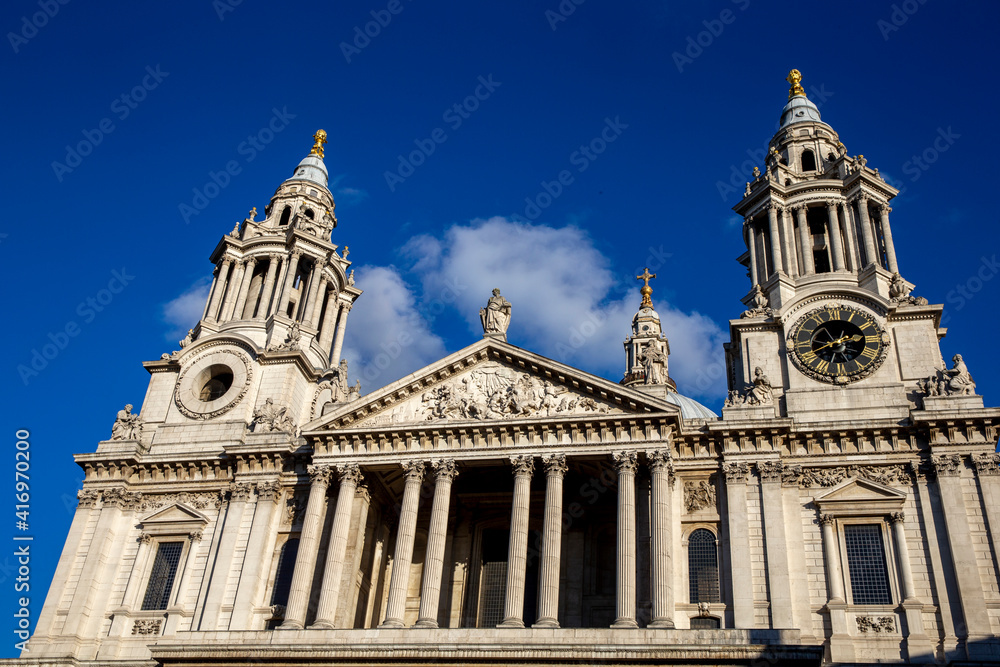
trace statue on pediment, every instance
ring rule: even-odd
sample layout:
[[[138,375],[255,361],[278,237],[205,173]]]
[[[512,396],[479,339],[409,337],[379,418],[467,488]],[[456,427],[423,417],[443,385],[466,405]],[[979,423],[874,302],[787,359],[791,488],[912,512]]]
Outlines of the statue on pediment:
[[[480,314],[481,320],[485,334],[505,334],[509,325],[511,314],[511,304],[505,298],[501,296],[499,288],[494,288],[486,307],[480,310]]]

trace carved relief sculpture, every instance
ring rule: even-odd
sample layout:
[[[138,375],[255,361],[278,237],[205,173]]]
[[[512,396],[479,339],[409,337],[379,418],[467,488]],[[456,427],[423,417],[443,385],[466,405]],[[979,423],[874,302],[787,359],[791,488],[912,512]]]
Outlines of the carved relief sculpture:
[[[692,481],[684,481],[684,500],[686,508],[689,513],[696,512],[709,507],[715,508],[717,502],[715,485],[708,480]]]
[[[279,431],[294,433],[296,426],[290,415],[287,415],[287,407],[278,407],[274,405],[273,399],[267,398],[264,405],[254,411],[252,424],[254,433],[263,433]]]

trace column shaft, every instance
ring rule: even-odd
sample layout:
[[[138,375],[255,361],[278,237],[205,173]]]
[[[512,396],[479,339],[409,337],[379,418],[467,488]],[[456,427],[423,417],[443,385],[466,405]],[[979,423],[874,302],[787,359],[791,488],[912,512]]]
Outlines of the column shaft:
[[[620,628],[638,628],[636,617],[636,523],[635,490],[636,452],[619,452],[613,455],[617,471],[618,492],[617,543],[616,576],[616,607],[617,617],[611,627]]]
[[[336,328],[337,314],[337,301],[338,295],[336,289],[327,290],[325,312],[320,333],[319,343],[321,348],[325,350],[329,350],[332,341],[334,332]]]
[[[227,289],[223,300],[221,321],[225,322],[232,319],[234,308],[242,290],[242,286],[245,267],[245,263],[241,261],[237,261],[233,269],[231,276],[228,282]]]
[[[221,300],[226,291],[228,275],[233,261],[227,257],[223,262],[222,266],[219,271],[216,281],[215,288],[212,295],[207,314],[207,319],[211,321],[217,321],[218,317]]]
[[[323,296],[327,279],[321,266],[317,266],[313,271],[319,271],[320,273],[316,287],[311,292],[308,306],[308,316],[305,320],[306,325],[313,328],[317,328],[319,324],[319,319],[322,309],[324,299]]]
[[[326,494],[332,474],[332,469],[327,466],[309,466],[309,473],[312,481],[297,554],[284,620],[280,627],[286,629],[302,629],[305,625],[312,581],[319,549],[319,540],[322,529],[321,519]]]
[[[530,491],[530,485],[534,467],[532,456],[511,457],[511,462],[514,467],[514,484],[510,533],[504,614],[504,619],[497,627],[524,627],[523,615],[527,552]]]
[[[229,630],[251,630],[252,609],[261,605],[260,596],[267,579],[266,560],[259,554],[248,550],[244,558],[237,589],[235,601],[229,625]],[[280,483],[274,482],[258,482],[257,487],[257,500],[253,515],[248,544],[267,545],[269,536],[273,533],[272,520],[276,504],[281,498]]]
[[[812,236],[808,225],[806,208],[803,204],[795,207],[795,211],[798,224],[798,232],[799,242],[803,264],[803,275],[810,275],[815,274],[815,269],[813,251]]]
[[[335,367],[339,362],[344,340],[344,335],[346,327],[347,317],[353,305],[344,303],[341,307],[337,325],[336,334],[334,342],[334,347],[331,356],[330,364]]]
[[[772,627],[776,629],[792,629],[798,627],[793,618],[793,605],[788,554],[788,544],[786,539],[783,494],[780,479],[781,465],[776,461],[762,461],[756,465],[761,474],[761,506],[763,513],[770,597],[770,604]]]
[[[786,207],[780,208],[782,234],[783,240],[783,248],[786,255],[786,269],[791,277],[798,277],[799,272],[794,231],[794,223],[792,219],[790,210]]]
[[[565,455],[553,455],[542,458],[546,474],[546,493],[544,514],[538,620],[534,627],[544,627],[555,628],[559,627],[558,615],[562,530],[563,481],[567,468]]]
[[[757,264],[756,239],[756,232],[752,220],[748,218],[747,221],[749,258],[750,262],[750,276],[752,285],[756,285],[760,282],[759,277],[759,268]]]
[[[204,631],[219,630],[220,613],[233,563],[233,559],[245,509],[254,488],[248,483],[242,482],[233,485],[231,498],[226,509],[222,534],[210,573],[210,579],[198,629]]]
[[[256,317],[257,320],[265,320],[269,312],[274,288],[278,262],[278,257],[275,255],[269,255],[268,267],[265,279],[260,296],[260,300]]]
[[[425,467],[424,462],[418,461],[403,465],[406,472],[406,479],[396,541],[395,554],[393,559],[388,600],[385,619],[380,627],[387,628],[404,628],[404,619],[409,580],[409,575],[414,544],[420,491]]]
[[[438,628],[437,618],[441,591],[451,491],[453,481],[457,473],[453,459],[432,462],[435,473],[435,487],[425,561],[418,620],[414,627]]]
[[[840,556],[834,529],[834,518],[823,514],[820,518],[825,565],[826,570],[829,596],[829,603],[845,604],[845,595]]]
[[[232,314],[235,319],[243,319],[245,307],[253,277],[256,263],[256,259],[252,257],[247,260],[245,269],[243,273],[243,279],[239,291],[239,295]]]
[[[868,198],[861,196],[856,199],[864,243],[865,257],[863,264],[865,268],[872,264],[880,264],[877,251],[874,242],[873,231],[868,209]]]
[[[340,591],[341,578],[346,551],[348,536],[356,489],[361,480],[361,474],[358,465],[338,466],[338,474],[340,484],[330,539],[327,549],[327,553],[315,621],[310,627],[329,629],[334,627],[337,602]]]
[[[749,530],[747,512],[747,499],[746,480],[749,469],[748,464],[743,462],[723,463],[723,470],[726,478],[727,516],[731,571],[734,622],[737,629],[752,629],[755,625],[753,582],[751,563],[747,555],[750,551]]]
[[[771,272],[769,277],[783,271],[783,267],[776,207],[769,204],[767,209],[769,224],[769,230],[771,257]]]
[[[652,495],[651,510],[651,572],[652,594],[652,620],[648,627],[655,628],[673,628],[674,602],[672,557],[671,553],[672,529],[671,487],[673,483],[673,469],[668,449],[646,453],[651,469],[651,491]]]
[[[843,246],[841,232],[841,226],[839,222],[837,211],[837,206],[835,201],[827,201],[828,221],[828,233],[830,237],[833,257],[833,267],[834,271],[843,271],[845,268]]]
[[[898,272],[898,268],[888,215],[891,210],[890,206],[884,205],[880,207],[880,220],[888,267],[889,271],[894,273]]]
[[[289,267],[285,274],[278,307],[276,312],[285,315],[286,313],[297,272],[298,264],[301,255],[301,251],[293,251],[291,255]]]
[[[857,272],[860,262],[855,227],[853,221],[852,212],[849,205],[846,201],[840,201],[839,204],[841,225],[843,230],[843,235],[845,242],[845,250],[848,270]]]

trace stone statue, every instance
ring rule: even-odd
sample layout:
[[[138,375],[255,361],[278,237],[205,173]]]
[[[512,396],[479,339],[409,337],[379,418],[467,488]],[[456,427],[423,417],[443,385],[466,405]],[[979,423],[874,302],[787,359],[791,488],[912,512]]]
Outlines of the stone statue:
[[[953,358],[953,368],[944,370],[944,375],[949,378],[947,385],[949,394],[970,395],[974,395],[976,385],[963,360],[961,354],[956,354]]]
[[[334,402],[349,401],[348,368],[348,363],[346,359],[341,359],[338,367],[335,372],[336,374],[336,379],[334,383]]]
[[[236,222],[233,229],[228,235],[233,238],[238,238],[240,233],[240,222]]]
[[[193,341],[194,335],[193,329],[189,329],[185,337],[181,340],[179,342],[180,347],[183,349]]]
[[[342,259],[347,260],[350,250],[349,252],[349,247],[345,245],[342,252]]]
[[[735,407],[743,405],[744,401],[744,397],[740,394],[739,390],[734,389],[729,391],[729,393],[724,403],[724,407]]]
[[[889,289],[890,300],[892,303],[916,305],[927,305],[927,299],[922,297],[914,297],[910,295],[911,290],[898,272],[894,272],[890,280]]]
[[[756,166],[754,166],[753,171],[753,175],[755,179],[760,177],[760,169]]]
[[[511,315],[511,305],[505,298],[501,296],[499,288],[494,288],[491,296],[486,307],[480,310],[481,321],[486,334],[495,333],[506,334]]]
[[[265,433],[277,431],[294,432],[295,428],[294,422],[287,413],[287,408],[283,407],[279,408],[273,404],[273,398],[267,398],[264,405],[254,411],[252,424],[254,433],[261,432]]]
[[[359,399],[361,394],[361,387],[360,380],[357,380],[355,385],[350,388],[348,397],[348,401],[351,402],[355,401]]]
[[[354,274],[354,270],[352,269],[349,274],[347,280],[348,285],[350,286],[354,286],[355,282]]]
[[[657,349],[654,343],[648,343],[643,349],[639,359],[643,363],[645,375],[644,385],[654,385],[663,384],[665,380],[663,376],[662,370],[666,363],[667,359],[665,355]]]
[[[744,196],[749,196],[751,193],[751,186],[749,182],[747,182],[746,185]]]
[[[771,403],[773,399],[772,386],[762,368],[758,366],[754,372],[753,386],[750,390],[746,398],[746,403],[753,405],[763,405]]]
[[[126,404],[123,410],[118,411],[115,422],[112,428],[112,433],[111,440],[138,440],[141,430],[141,420],[139,415],[131,412],[134,407],[130,404]]]

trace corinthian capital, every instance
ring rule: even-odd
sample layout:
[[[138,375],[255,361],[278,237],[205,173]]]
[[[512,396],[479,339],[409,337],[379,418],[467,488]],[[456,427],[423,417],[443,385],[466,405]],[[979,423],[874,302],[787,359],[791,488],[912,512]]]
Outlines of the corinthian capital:
[[[329,486],[332,478],[333,471],[331,467],[327,465],[309,465],[307,469],[309,475],[312,483],[322,486]]]
[[[425,461],[412,461],[401,464],[408,482],[411,480],[422,481],[425,470]]]
[[[524,455],[526,456],[512,456],[510,459],[515,477],[524,476],[531,477],[534,470],[534,461],[532,456]]]
[[[348,485],[357,486],[362,481],[362,476],[359,465],[354,464],[337,465],[338,478],[341,485]]]
[[[728,483],[746,483],[749,470],[749,465],[745,462],[723,462],[722,469]]]
[[[637,467],[637,454],[633,451],[623,451],[619,452],[614,452],[612,456],[616,470],[619,474],[626,473],[635,474]]]
[[[443,459],[437,460],[431,462],[431,466],[434,472],[436,481],[448,480],[447,481],[453,481],[458,474],[454,459]]]
[[[549,476],[557,476],[562,477],[568,470],[568,466],[566,460],[566,456],[561,454],[542,455],[542,461],[545,472]]]

